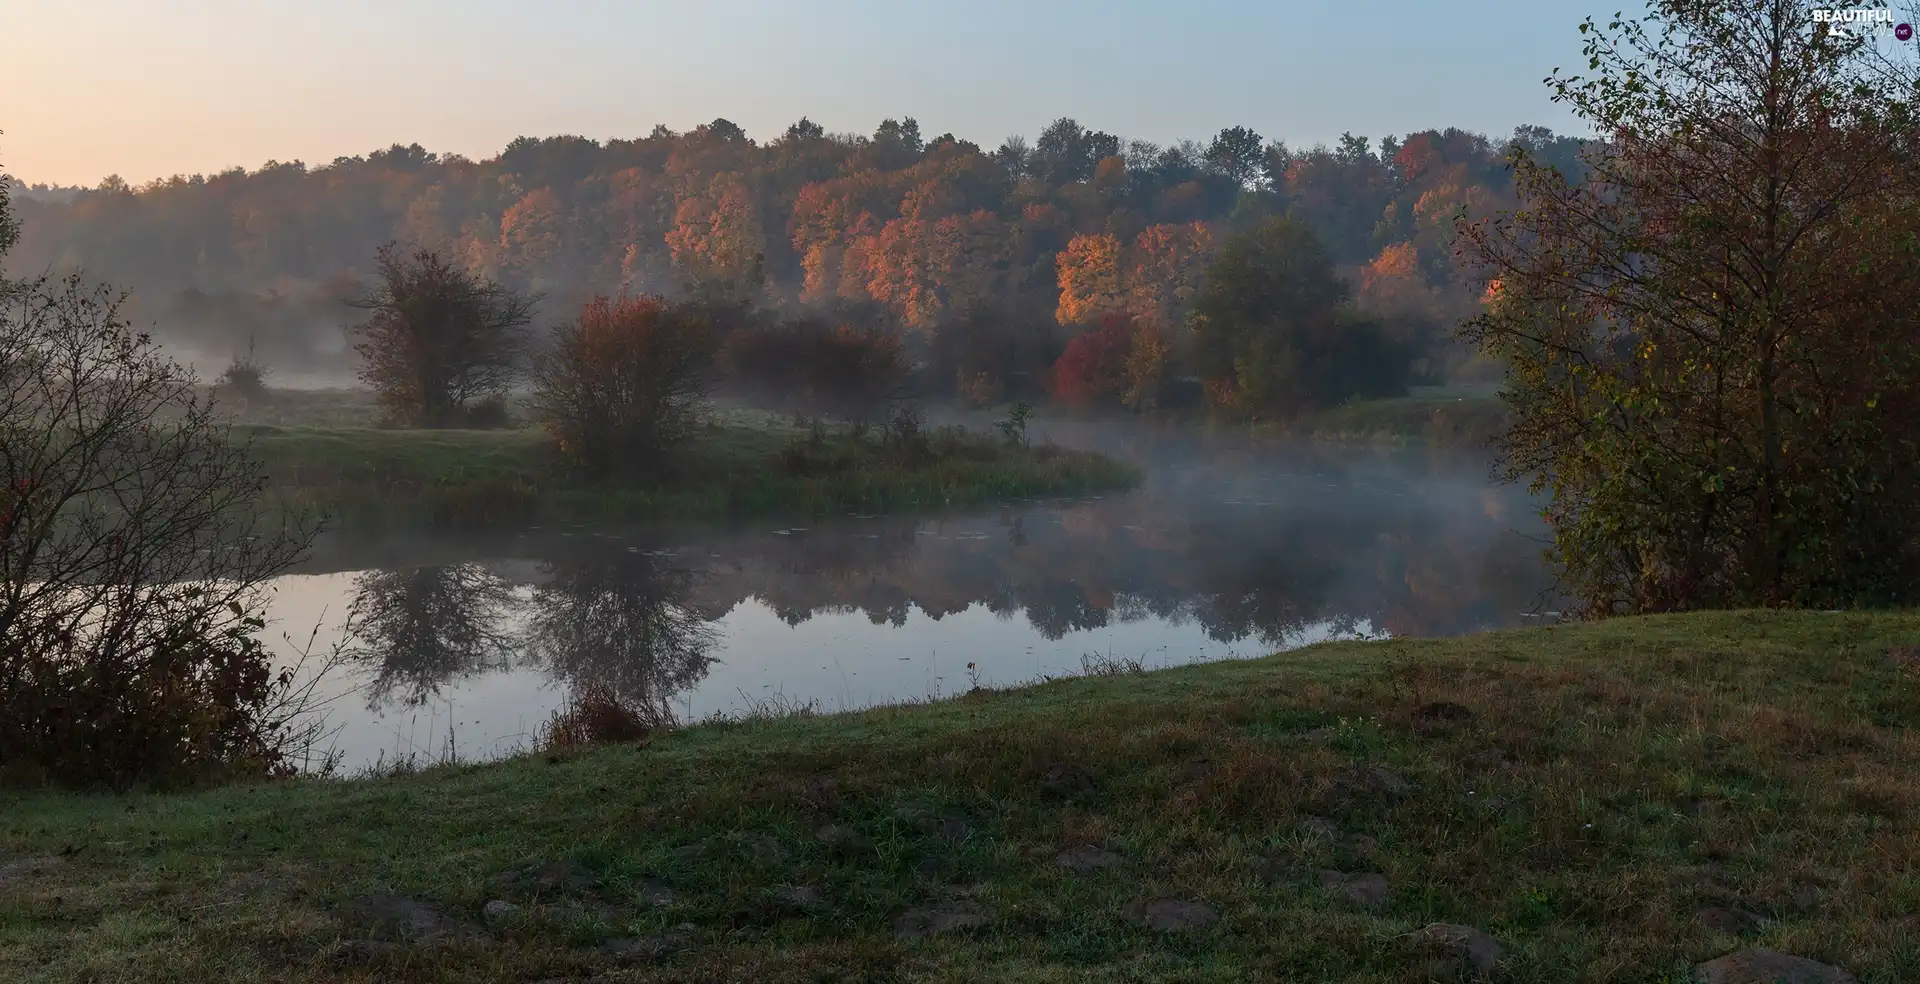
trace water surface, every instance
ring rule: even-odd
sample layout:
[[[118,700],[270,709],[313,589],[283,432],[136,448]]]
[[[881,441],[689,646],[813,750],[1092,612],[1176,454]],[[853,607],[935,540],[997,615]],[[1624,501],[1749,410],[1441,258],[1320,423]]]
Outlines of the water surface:
[[[353,651],[352,666],[331,681],[334,742],[349,769],[399,757],[485,759],[525,748],[574,687],[602,683],[633,703],[679,720],[803,705],[839,710],[1079,673],[1099,661],[1136,661],[1147,667],[1265,654],[1332,637],[1460,634],[1537,621],[1547,602],[1534,513],[1518,490],[1492,485],[1482,462],[1347,450],[1254,448],[1231,442],[1055,426],[1061,443],[1104,446],[1142,463],[1148,477],[1139,490],[1112,496],[1006,504],[994,509],[934,516],[851,516],[797,523],[536,528],[479,536],[424,533],[324,539],[307,567],[277,583],[275,629],[324,649],[338,641]]]

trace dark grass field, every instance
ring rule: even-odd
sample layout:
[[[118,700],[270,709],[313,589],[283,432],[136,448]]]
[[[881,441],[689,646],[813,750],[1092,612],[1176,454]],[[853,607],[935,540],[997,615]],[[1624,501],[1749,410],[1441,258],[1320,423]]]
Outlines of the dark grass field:
[[[1871,984],[1920,980],[1920,657],[1920,615],[1709,613],[1515,631],[1458,639],[1325,644],[1260,660],[1089,678],[842,716],[767,719],[658,734],[650,742],[378,779],[293,781],[174,795],[9,794],[0,810],[0,980],[28,982],[455,981],[1196,981],[1429,982],[1483,973],[1436,923],[1473,927],[1488,979],[1511,982],[1683,982],[1697,963],[1752,946],[1830,963]]]

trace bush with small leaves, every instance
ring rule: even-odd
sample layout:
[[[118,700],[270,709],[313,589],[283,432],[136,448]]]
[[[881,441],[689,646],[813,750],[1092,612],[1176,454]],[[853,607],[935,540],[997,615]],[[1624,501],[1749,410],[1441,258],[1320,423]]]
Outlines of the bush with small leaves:
[[[577,320],[556,327],[552,346],[537,363],[532,406],[564,457],[585,472],[600,478],[631,478],[655,475],[672,464],[671,456],[695,434],[711,383],[715,344],[707,320],[694,312],[677,309],[655,294],[615,299],[599,297],[586,304]]]

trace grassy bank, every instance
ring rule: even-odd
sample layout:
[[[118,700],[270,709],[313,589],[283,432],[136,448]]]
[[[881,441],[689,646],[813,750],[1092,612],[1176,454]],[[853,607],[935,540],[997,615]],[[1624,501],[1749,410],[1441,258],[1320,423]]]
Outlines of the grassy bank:
[[[688,729],[633,746],[360,782],[300,782],[169,796],[16,795],[0,807],[0,980],[56,982],[399,981],[1423,981],[1448,978],[1465,958],[1427,924],[1468,924],[1498,944],[1494,979],[1517,982],[1683,981],[1693,964],[1750,945],[1839,964],[1867,984],[1920,980],[1920,736],[1920,616],[1735,612],[1633,620],[1447,640],[1323,645],[1258,661],[1076,680],[918,707]]]
[[[1507,424],[1507,412],[1496,395],[1486,392],[1456,393],[1441,391],[1387,399],[1360,401],[1307,414],[1284,428],[1291,435],[1322,442],[1365,444],[1420,445],[1442,449],[1474,450],[1487,447],[1491,439]]]
[[[878,437],[836,432],[816,441],[799,429],[763,422],[726,421],[704,429],[674,472],[646,485],[572,481],[538,430],[428,431],[240,425],[236,433],[251,440],[276,489],[295,501],[328,509],[345,525],[361,527],[402,522],[471,527],[558,520],[700,518],[775,514],[811,515],[924,508],[1127,487],[1139,478],[1131,468],[1104,456],[1049,447],[1010,447],[991,437],[933,434],[921,452],[906,455],[883,446]]]

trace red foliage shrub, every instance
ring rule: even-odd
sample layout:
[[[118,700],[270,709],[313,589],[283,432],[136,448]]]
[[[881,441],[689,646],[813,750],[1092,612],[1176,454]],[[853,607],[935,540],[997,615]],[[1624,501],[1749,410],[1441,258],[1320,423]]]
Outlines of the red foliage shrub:
[[[538,362],[533,405],[565,458],[599,476],[652,472],[692,436],[710,385],[715,346],[709,323],[697,312],[677,309],[656,295],[612,299],[602,296],[586,304],[577,320],[556,327],[553,347]]]
[[[1082,334],[1071,340],[1053,368],[1054,395],[1067,402],[1082,406],[1116,398],[1125,390],[1126,363],[1134,332],[1132,320],[1123,316],[1111,315],[1102,319],[1100,327]]]

